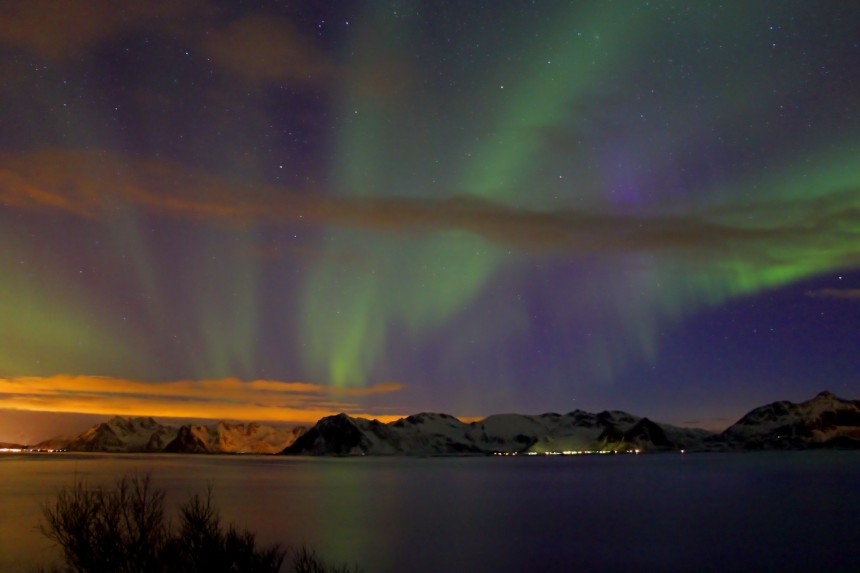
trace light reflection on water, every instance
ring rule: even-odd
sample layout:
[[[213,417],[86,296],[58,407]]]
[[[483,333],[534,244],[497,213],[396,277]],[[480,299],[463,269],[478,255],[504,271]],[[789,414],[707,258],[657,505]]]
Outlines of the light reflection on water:
[[[253,456],[112,455],[89,454],[0,455],[0,571],[27,570],[50,561],[49,543],[38,534],[39,504],[77,476],[91,483],[109,483],[129,472],[151,472],[156,485],[166,489],[169,508],[211,484],[224,518],[256,531],[263,542],[309,543],[331,560],[356,563],[368,571],[558,571],[585,568],[595,571],[853,570],[860,561],[860,452],[804,452],[793,453],[609,456],[562,458],[370,458],[306,459]]]

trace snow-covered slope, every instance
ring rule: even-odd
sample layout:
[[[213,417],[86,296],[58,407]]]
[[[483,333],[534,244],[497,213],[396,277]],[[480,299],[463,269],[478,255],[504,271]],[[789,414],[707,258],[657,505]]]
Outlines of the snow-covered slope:
[[[442,414],[418,414],[386,425],[378,421],[351,417],[343,414],[323,418],[294,442],[284,453],[316,455],[361,455],[365,454],[384,455],[435,455],[459,453],[486,453],[475,445],[463,440],[463,423],[455,418]]]
[[[161,452],[206,453],[279,453],[304,432],[304,428],[278,428],[255,423],[243,424],[233,424],[222,422],[211,425],[185,425],[178,427],[160,424],[151,418],[136,418],[117,416],[105,422],[96,425],[78,436],[67,438],[56,438],[42,442],[31,448],[38,449],[102,452]]]
[[[0,450],[16,449],[23,449],[27,447],[28,446],[20,444],[5,442],[0,442]]]
[[[39,442],[34,445],[27,446],[28,449],[40,451],[57,451],[66,449],[69,443],[76,439],[76,436],[58,436]]]
[[[284,454],[313,455],[436,455],[508,453],[540,453],[593,450],[663,450],[700,447],[704,439],[712,434],[702,430],[694,431],[657,424],[647,419],[616,411],[593,414],[577,410],[566,415],[551,413],[536,416],[515,414],[494,415],[480,421],[466,424],[447,414],[422,413],[387,424],[341,414],[324,418],[286,449]]]
[[[277,428],[256,423],[242,424],[230,424],[223,421],[213,425],[187,425],[180,427],[175,439],[166,446],[165,451],[172,452],[197,453],[277,453],[293,443],[297,437],[304,432],[304,428]]]
[[[845,447],[860,447],[860,401],[842,399],[825,390],[812,399],[798,404],[787,401],[780,401],[754,409],[720,435],[730,446],[754,449],[765,448]]]
[[[176,427],[161,425],[150,417],[138,417],[134,418],[117,416],[105,422],[98,424],[66,443],[64,447],[69,450],[76,451],[123,452],[155,452],[162,451],[166,445],[175,438],[177,431]],[[43,444],[55,441],[49,440]],[[42,447],[42,443],[35,447]]]

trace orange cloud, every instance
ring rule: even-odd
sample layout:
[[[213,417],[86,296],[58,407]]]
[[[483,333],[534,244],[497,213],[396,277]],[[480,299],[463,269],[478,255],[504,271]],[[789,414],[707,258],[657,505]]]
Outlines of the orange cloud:
[[[289,21],[269,16],[256,15],[241,18],[230,23],[224,29],[207,33],[202,47],[218,64],[251,81],[259,83],[296,82],[303,84],[318,83],[328,77],[332,71],[330,63],[316,50],[312,48],[311,40],[302,36]]]
[[[846,289],[826,288],[817,290],[807,291],[806,295],[812,298],[829,298],[847,300],[860,300],[860,289]]]
[[[403,416],[364,413],[357,403],[341,399],[401,391],[402,384],[386,383],[359,389],[344,389],[309,383],[266,380],[243,381],[233,378],[209,380],[182,380],[166,382],[146,382],[99,376],[56,375],[49,377],[0,378],[0,407],[19,410],[109,415],[119,415],[246,420],[311,424],[325,416],[347,411],[350,415],[393,421]]]
[[[301,35],[289,21],[261,14],[242,17],[220,25],[225,13],[216,3],[206,0],[150,0],[139,2],[119,2],[115,0],[4,0],[0,5],[0,43],[30,52],[46,59],[64,61],[84,59],[102,44],[129,32],[141,30],[156,34],[163,33],[179,39],[209,55],[216,64],[242,78],[258,83],[290,82],[294,84],[316,84],[332,75],[332,65],[324,55],[313,47],[311,39]]]
[[[327,196],[319,190],[293,189],[230,180],[161,159],[137,158],[101,150],[47,149],[35,153],[0,153],[0,201],[13,208],[59,210],[71,215],[96,219],[110,216],[115,201],[126,201],[152,212],[204,219],[228,225],[244,225],[254,221],[328,225],[385,232],[456,229],[470,232],[496,244],[533,251],[562,251],[580,255],[645,253],[671,256],[674,260],[691,265],[719,265],[742,259],[768,265],[792,265],[802,256],[822,266],[858,260],[860,250],[844,234],[856,216],[856,192],[850,191],[795,201],[737,205],[689,214],[616,215],[590,211],[534,211],[467,197],[449,199]],[[783,224],[750,225],[751,216],[766,211]]]
[[[88,53],[99,44],[129,30],[150,25],[156,21],[167,22],[181,16],[200,16],[210,12],[208,3],[192,0],[177,2],[166,0],[152,0],[144,2],[118,2],[114,0],[5,0],[0,6],[0,42],[30,51],[45,58],[60,60],[80,58]]]
[[[106,151],[89,149],[77,150],[48,149],[30,153],[0,153],[0,200],[10,206],[33,210],[40,209],[61,210],[73,215],[96,219],[104,216],[107,209],[117,200],[124,200],[155,211],[234,221],[264,214],[266,205],[262,192],[271,192],[270,188],[245,186],[228,182],[199,171],[184,168],[175,163],[163,160],[139,160]],[[235,201],[236,194],[245,198],[245,203]]]

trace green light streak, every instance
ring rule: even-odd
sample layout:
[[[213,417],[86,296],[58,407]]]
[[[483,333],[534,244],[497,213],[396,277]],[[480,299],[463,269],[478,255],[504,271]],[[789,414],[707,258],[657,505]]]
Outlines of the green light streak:
[[[82,292],[80,287],[54,275],[51,270],[61,266],[57,260],[45,265],[43,254],[41,262],[14,238],[6,236],[1,243],[6,247],[15,246],[5,251],[0,251],[0,269],[3,277],[0,286],[0,376],[47,375],[69,372],[90,372],[96,374],[108,374],[121,365],[134,368],[136,361],[128,350],[125,333],[114,332],[99,320],[105,315],[96,302]]]
[[[450,232],[427,239],[416,239],[395,246],[384,238],[368,237],[360,233],[338,235],[351,244],[361,242],[369,254],[360,273],[352,268],[344,268],[338,260],[322,264],[312,273],[307,285],[302,324],[309,341],[308,354],[313,360],[327,365],[326,374],[332,383],[342,387],[364,383],[365,377],[379,358],[378,352],[385,347],[390,327],[400,326],[415,337],[446,323],[450,316],[462,310],[484,285],[496,262],[481,239],[462,233]]]
[[[203,338],[202,351],[193,357],[193,370],[198,378],[212,378],[238,376],[249,378],[257,375],[256,369],[256,349],[259,342],[259,260],[252,255],[256,243],[253,230],[242,230],[235,232],[236,240],[230,249],[224,247],[223,236],[219,229],[200,229],[201,239],[195,243],[195,252],[213,254],[195,259],[190,273],[189,286],[193,288],[188,294],[189,299],[195,300],[196,326],[197,331],[189,334]]]
[[[363,252],[362,269],[342,269],[340,258],[332,256],[312,268],[304,289],[302,332],[310,343],[304,355],[310,371],[338,386],[362,385],[383,355],[390,329],[401,327],[416,338],[434,331],[466,308],[511,258],[504,250],[462,232],[447,231],[394,241],[355,231],[329,231],[326,240],[326,251],[333,254],[346,247]],[[526,78],[501,88],[492,69],[485,80],[475,83],[488,91],[488,109],[497,110],[488,126],[473,126],[490,132],[483,142],[458,159],[460,178],[451,182],[454,193],[525,206],[546,200],[539,196],[522,195],[521,188],[535,168],[535,159],[542,149],[541,129],[569,120],[569,111],[598,73],[605,73],[643,23],[628,15],[606,13],[596,4],[591,14],[582,14],[574,7],[559,15],[546,40],[530,40],[518,69],[508,70],[512,78]],[[428,158],[437,155],[448,157],[448,143],[455,134],[439,133],[429,117],[417,124],[415,109],[404,101],[385,101],[360,86],[347,86],[342,113],[349,120],[341,133],[333,187],[338,194],[356,196],[407,194],[439,196],[421,182]],[[396,57],[409,36],[403,25],[394,27],[373,21],[364,23],[374,34],[357,43],[357,77],[372,76],[373,70]],[[412,137],[420,137],[424,148],[417,158],[400,151]],[[543,68],[548,57],[557,63]],[[445,105],[441,100],[420,105]],[[585,31],[585,37],[575,35],[578,28]],[[475,115],[467,112],[463,121]]]
[[[522,184],[540,163],[534,158],[545,146],[545,129],[570,123],[576,124],[580,118],[571,113],[580,97],[589,94],[595,80],[608,73],[645,28],[648,19],[644,14],[637,20],[627,11],[615,13],[606,10],[604,5],[597,4],[591,7],[592,14],[581,14],[574,4],[553,20],[556,26],[546,34],[547,39],[527,48],[520,67],[507,65],[505,75],[513,81],[498,86],[499,104],[488,107],[499,110],[491,123],[492,135],[485,138],[466,167],[461,188],[468,194],[525,207],[544,207],[547,198],[539,195],[531,197],[522,192]]]

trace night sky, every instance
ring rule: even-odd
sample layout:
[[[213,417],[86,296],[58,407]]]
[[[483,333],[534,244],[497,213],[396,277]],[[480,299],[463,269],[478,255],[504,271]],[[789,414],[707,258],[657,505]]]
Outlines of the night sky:
[[[754,406],[780,399],[803,400],[826,388],[843,397],[860,398],[860,2],[577,2],[459,1],[287,2],[7,0],[0,10],[0,440],[37,440],[115,414],[306,423],[340,411],[386,419],[426,410],[473,418],[494,413],[621,409],[667,422],[722,430]]]

